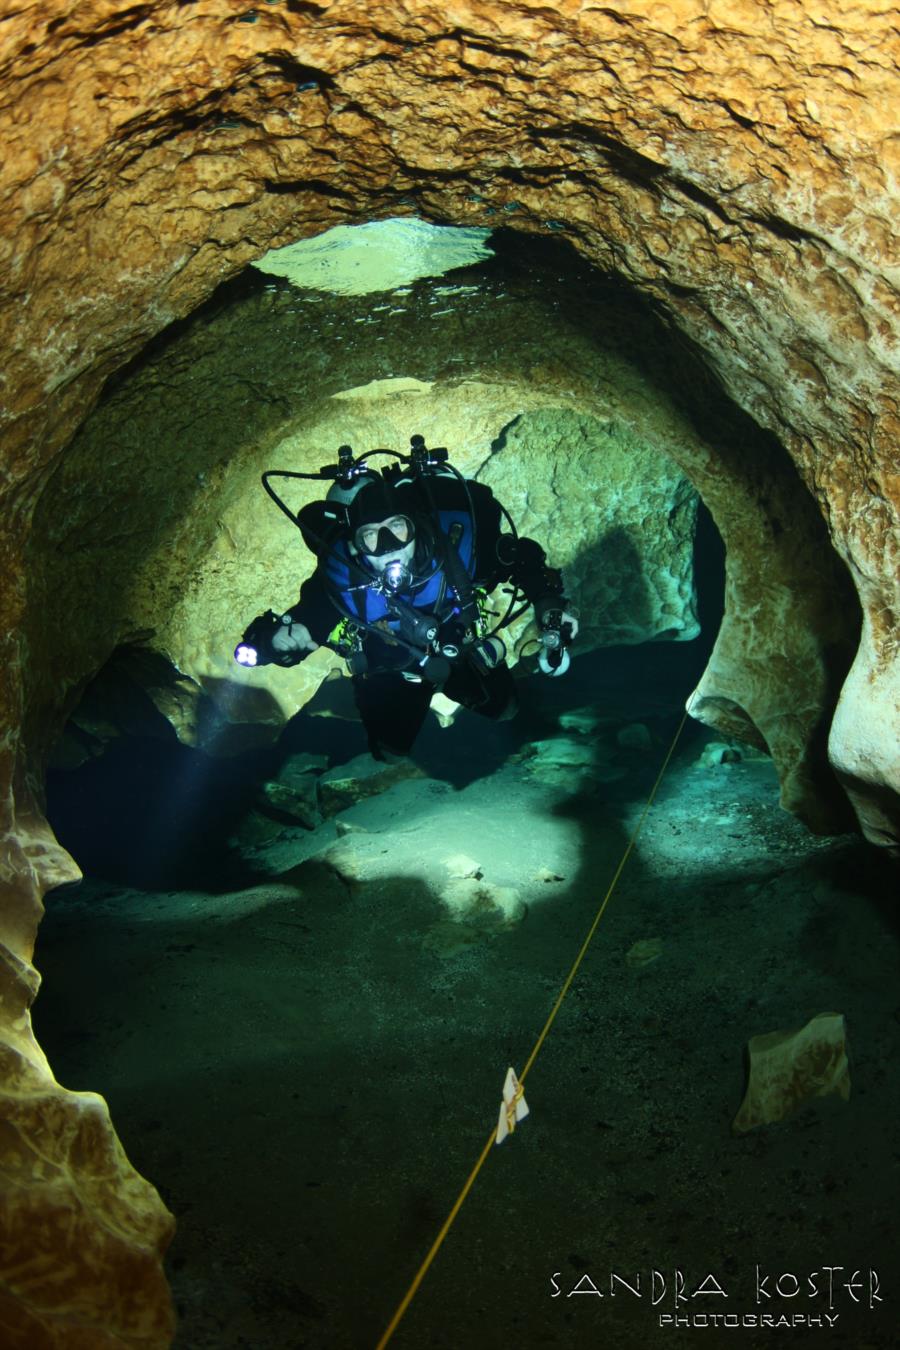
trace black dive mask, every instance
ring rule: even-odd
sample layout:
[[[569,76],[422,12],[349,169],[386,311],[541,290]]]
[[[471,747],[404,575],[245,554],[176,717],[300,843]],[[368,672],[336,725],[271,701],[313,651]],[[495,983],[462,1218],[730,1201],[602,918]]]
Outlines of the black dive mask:
[[[402,550],[406,541],[400,540],[388,527],[383,527],[378,533],[376,548],[368,550],[371,556],[381,556],[387,553]]]
[[[400,553],[415,537],[415,529],[413,523],[408,517],[400,515],[394,518],[389,524],[397,526],[406,537],[400,537],[386,524],[382,525],[376,536],[372,525],[362,525],[354,532],[353,543],[359,553],[372,557],[381,557],[390,553]]]

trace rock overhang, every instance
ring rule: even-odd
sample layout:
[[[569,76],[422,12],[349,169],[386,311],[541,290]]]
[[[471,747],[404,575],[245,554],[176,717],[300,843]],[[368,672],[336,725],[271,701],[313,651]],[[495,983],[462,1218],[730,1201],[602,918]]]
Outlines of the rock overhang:
[[[531,231],[564,231],[585,257],[659,299],[741,404],[782,438],[830,520],[836,547],[854,570],[885,661],[884,615],[894,604],[879,558],[894,551],[897,295],[889,258],[896,141],[885,116],[894,77],[889,29],[842,9],[840,26],[826,29],[786,2],[770,17],[745,7],[680,5],[670,22],[637,6],[616,16],[563,5],[557,15],[508,5],[500,22],[479,5],[463,6],[450,23],[438,7],[397,5],[377,34],[354,5],[221,7],[153,5],[122,17],[107,3],[80,10],[76,21],[65,5],[21,16],[8,30],[8,52],[18,58],[20,110],[11,132],[11,160],[19,172],[10,290],[19,306],[9,381],[17,387],[10,443],[38,431],[41,461],[61,443],[109,371],[171,317],[188,311],[216,282],[268,248],[336,223],[405,211],[480,229],[500,221]],[[35,115],[47,70],[58,80],[78,70],[78,92],[63,118]],[[847,773],[854,756],[843,731],[832,752]],[[841,71],[827,101],[821,97],[828,68]],[[894,781],[895,768],[880,766],[881,787]],[[78,266],[78,295],[68,286],[72,260]],[[13,454],[14,477],[29,468]]]

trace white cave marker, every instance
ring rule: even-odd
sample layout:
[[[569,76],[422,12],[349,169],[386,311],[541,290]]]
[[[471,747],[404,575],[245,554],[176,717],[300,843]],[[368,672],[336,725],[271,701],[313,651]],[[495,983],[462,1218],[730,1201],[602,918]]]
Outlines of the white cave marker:
[[[507,1136],[513,1132],[517,1123],[529,1114],[529,1109],[525,1101],[522,1088],[512,1067],[508,1068],[503,1090],[495,1142],[498,1146]]]

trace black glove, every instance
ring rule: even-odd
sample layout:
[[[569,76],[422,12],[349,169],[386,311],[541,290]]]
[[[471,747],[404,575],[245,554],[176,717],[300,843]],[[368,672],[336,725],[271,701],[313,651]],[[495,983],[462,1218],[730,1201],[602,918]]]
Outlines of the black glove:
[[[247,628],[234,653],[235,659],[239,664],[250,668],[274,663],[286,667],[297,664],[317,648],[305,626],[293,620],[291,614],[277,615],[270,609],[256,617]]]

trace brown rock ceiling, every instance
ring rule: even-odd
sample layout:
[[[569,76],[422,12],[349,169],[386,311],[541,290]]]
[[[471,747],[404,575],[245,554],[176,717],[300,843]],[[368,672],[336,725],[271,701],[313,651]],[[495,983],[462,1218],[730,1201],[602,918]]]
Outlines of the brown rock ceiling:
[[[542,230],[561,225],[586,259],[627,279],[664,308],[675,330],[696,345],[733,399],[785,443],[818,506],[863,602],[863,640],[832,725],[831,756],[871,837],[888,843],[900,829],[897,690],[898,464],[898,263],[894,225],[900,157],[897,23],[892,5],[691,0],[611,6],[444,3],[146,3],[22,4],[0,26],[3,177],[0,312],[3,338],[4,622],[1,700],[4,717],[4,960],[0,985],[15,1114],[7,1112],[0,1161],[14,1198],[3,1219],[20,1259],[33,1258],[37,1230],[49,1265],[21,1267],[0,1307],[10,1346],[166,1345],[171,1318],[157,1260],[170,1228],[165,1212],[120,1156],[97,1098],[58,1090],[29,1030],[28,1012],[37,984],[30,962],[42,891],[73,872],[36,813],[18,733],[25,703],[51,717],[54,683],[19,641],[26,596],[21,561],[31,513],[47,475],[108,376],[172,319],[193,309],[218,283],[266,250],[337,223],[411,212],[442,222]],[[732,617],[738,655],[755,639],[748,615]]]

